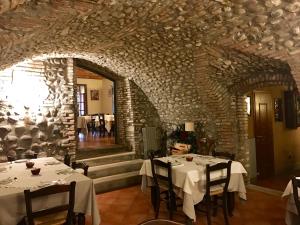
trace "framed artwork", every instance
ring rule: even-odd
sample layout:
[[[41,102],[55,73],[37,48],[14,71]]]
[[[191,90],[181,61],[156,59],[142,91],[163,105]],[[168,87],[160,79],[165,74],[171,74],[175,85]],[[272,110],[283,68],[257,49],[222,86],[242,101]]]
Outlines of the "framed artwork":
[[[99,90],[90,90],[91,98],[91,100],[99,100]]]
[[[274,101],[274,115],[275,121],[283,121],[283,114],[282,103],[282,99],[280,98],[275,98]]]

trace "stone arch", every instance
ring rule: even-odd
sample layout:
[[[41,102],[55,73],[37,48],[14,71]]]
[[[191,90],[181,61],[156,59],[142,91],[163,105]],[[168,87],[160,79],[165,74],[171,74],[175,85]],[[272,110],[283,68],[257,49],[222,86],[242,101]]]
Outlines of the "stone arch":
[[[294,79],[292,75],[290,74],[262,74],[254,77],[249,77],[246,79],[240,81],[233,84],[228,87],[229,92],[234,93],[238,95],[242,95],[250,91],[254,90],[258,88],[273,86],[286,86],[290,88],[288,89],[294,89],[296,88],[296,84]]]

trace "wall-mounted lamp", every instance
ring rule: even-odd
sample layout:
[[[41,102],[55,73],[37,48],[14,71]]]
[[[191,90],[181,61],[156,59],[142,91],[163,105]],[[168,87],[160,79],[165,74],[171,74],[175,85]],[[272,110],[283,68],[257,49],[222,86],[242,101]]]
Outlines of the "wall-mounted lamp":
[[[251,97],[249,96],[247,96],[245,100],[247,104],[247,114],[250,115],[251,113]]]
[[[194,131],[194,122],[185,122],[185,131]]]

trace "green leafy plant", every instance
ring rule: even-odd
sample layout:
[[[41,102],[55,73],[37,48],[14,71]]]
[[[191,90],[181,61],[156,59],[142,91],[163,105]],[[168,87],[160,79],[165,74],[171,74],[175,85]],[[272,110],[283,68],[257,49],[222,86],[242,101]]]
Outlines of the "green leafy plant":
[[[185,131],[184,126],[184,124],[181,124],[177,126],[176,130],[172,131],[168,137],[172,142],[173,146],[175,143],[179,143],[190,144],[191,146],[190,152],[196,153],[197,149],[196,132]]]

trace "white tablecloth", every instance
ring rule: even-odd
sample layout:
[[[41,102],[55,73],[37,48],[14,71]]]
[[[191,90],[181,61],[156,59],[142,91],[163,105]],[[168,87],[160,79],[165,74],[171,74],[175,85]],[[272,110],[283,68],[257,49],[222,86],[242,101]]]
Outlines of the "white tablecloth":
[[[287,225],[298,225],[300,224],[300,220],[298,216],[297,209],[294,201],[293,194],[292,182],[290,180],[282,196],[283,197],[288,197],[288,199],[286,209],[286,214],[285,221]],[[298,187],[298,192],[300,196],[300,190]],[[300,177],[297,178],[300,179]]]
[[[16,225],[26,214],[24,195],[24,190],[29,188],[33,190],[54,182],[55,181],[61,183],[69,183],[72,181],[76,181],[75,203],[74,211],[84,213],[92,216],[93,225],[99,225],[100,221],[99,211],[97,205],[94,187],[93,180],[71,169],[71,168],[51,157],[43,158],[34,159],[31,161],[35,162],[35,167],[41,168],[40,175],[34,176],[31,173],[30,169],[26,169],[25,162],[4,163],[0,163],[0,225]],[[68,201],[63,195],[54,195],[50,198],[46,198],[42,200],[35,202],[34,208],[42,208],[44,206],[50,207]],[[3,184],[3,180],[10,178],[13,182],[7,184]]]
[[[78,127],[81,131],[82,132],[85,134],[89,133],[88,132],[87,124],[88,120],[87,122],[88,116],[86,119],[86,116],[79,116],[77,119],[77,129]]]
[[[104,115],[105,125],[105,129],[106,127],[107,132],[110,132],[112,127],[112,124],[114,120],[114,115]]]
[[[194,157],[193,161],[189,162],[185,160],[185,155],[180,155],[168,157],[161,158],[161,160],[166,161],[179,161],[180,164],[172,167],[172,178],[173,184],[181,190],[180,194],[183,199],[183,211],[187,216],[195,221],[196,219],[194,205],[200,202],[203,198],[205,194],[206,179],[205,170],[205,164],[212,164],[227,160],[222,159],[214,158],[210,156],[202,156],[194,154],[187,154]],[[247,173],[242,164],[233,160],[231,170],[231,177],[228,189],[232,192],[239,192],[239,196],[246,201],[246,190],[242,174]],[[151,164],[150,160],[145,160],[140,171],[140,175],[143,175],[142,184],[142,190],[145,190],[147,186],[151,186],[152,185],[150,177],[152,177]],[[167,176],[167,170],[158,170],[157,173]],[[218,173],[214,173],[213,176],[217,177],[222,175],[222,172]]]

